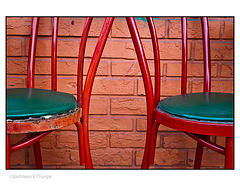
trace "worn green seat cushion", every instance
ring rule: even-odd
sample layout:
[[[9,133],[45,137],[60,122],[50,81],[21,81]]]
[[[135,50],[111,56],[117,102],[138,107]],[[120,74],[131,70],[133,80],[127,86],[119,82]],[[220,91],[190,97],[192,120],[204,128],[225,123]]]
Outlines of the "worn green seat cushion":
[[[30,88],[14,88],[10,89],[7,89],[7,105],[6,103],[7,111],[7,118],[19,118],[34,117],[38,117],[48,115],[54,115],[66,112],[76,107],[76,100],[74,96],[70,94],[65,93],[56,91],[42,89]]]
[[[187,94],[170,97],[166,98],[159,102],[157,109],[161,109],[164,111],[177,116],[200,120],[221,121],[233,121],[233,94],[225,93],[190,93],[192,94]]]

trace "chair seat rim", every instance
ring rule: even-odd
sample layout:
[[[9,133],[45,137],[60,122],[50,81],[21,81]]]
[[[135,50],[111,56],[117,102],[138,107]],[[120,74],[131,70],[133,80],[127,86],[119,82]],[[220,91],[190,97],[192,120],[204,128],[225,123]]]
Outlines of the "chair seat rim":
[[[44,117],[45,116],[36,118],[18,119],[7,119],[6,123],[7,125],[7,134],[20,134],[27,133],[42,132],[59,129],[74,124],[79,121],[82,115],[82,108],[78,106],[75,107],[75,108],[66,112],[56,115],[52,115],[54,116],[44,118]]]
[[[170,128],[185,132],[189,132],[191,133],[204,135],[219,136],[224,136],[233,137],[234,129],[233,131],[234,122],[213,121],[207,120],[201,120],[191,119],[174,115],[167,112],[159,108],[154,110],[154,115],[157,121],[161,124]]]

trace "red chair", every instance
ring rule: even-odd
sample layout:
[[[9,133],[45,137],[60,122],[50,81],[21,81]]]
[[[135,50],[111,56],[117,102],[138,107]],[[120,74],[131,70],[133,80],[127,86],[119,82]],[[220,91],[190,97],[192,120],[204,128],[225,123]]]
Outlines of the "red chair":
[[[7,169],[10,169],[10,153],[14,152],[33,144],[36,166],[36,168],[43,168],[39,140],[53,131],[67,126],[75,124],[77,128],[79,145],[80,165],[85,165],[86,168],[93,168],[92,163],[89,144],[88,129],[88,121],[90,98],[93,84],[98,64],[106,42],[113,20],[113,18],[106,18],[104,25],[94,52],[87,76],[85,86],[83,92],[83,65],[86,43],[91,23],[93,18],[87,18],[81,39],[79,52],[77,80],[77,101],[73,95],[57,91],[57,35],[59,18],[55,17],[53,18],[52,51],[52,76],[51,74],[52,85],[51,90],[40,89],[34,88],[34,70],[35,56],[39,18],[35,16],[32,20],[32,26],[30,39],[27,78],[27,88],[17,88],[7,89],[7,121],[6,125],[7,133],[6,137],[7,149],[7,160],[6,165]],[[19,134],[23,134],[24,132],[27,136],[27,139],[22,140],[17,144],[10,146],[10,135]]]
[[[211,70],[209,34],[208,21],[206,17],[201,17],[204,52],[204,89],[202,93],[186,93],[187,71],[187,17],[182,17],[182,74],[181,95],[174,96],[166,98],[160,101],[160,59],[157,36],[153,20],[151,17],[147,18],[148,23],[151,34],[153,46],[155,65],[155,97],[154,95],[150,76],[145,55],[134,18],[128,17],[127,21],[132,37],[142,73],[145,88],[147,103],[147,131],[146,142],[142,166],[143,169],[147,169],[150,165],[154,163],[154,159],[157,131],[160,124],[183,132],[197,141],[197,146],[195,158],[194,168],[198,170],[201,166],[202,155],[204,146],[209,148],[221,154],[225,155],[225,169],[234,169],[234,152],[233,111],[233,94],[210,92],[211,86]],[[226,144],[224,148],[210,141],[210,136],[222,136],[226,137]]]

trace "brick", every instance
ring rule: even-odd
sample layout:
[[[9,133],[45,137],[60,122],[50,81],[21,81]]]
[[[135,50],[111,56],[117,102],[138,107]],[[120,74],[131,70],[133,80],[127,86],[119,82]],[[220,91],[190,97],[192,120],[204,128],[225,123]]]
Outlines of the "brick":
[[[60,17],[59,20],[59,32],[58,30],[59,35],[64,36],[81,36],[82,34],[82,33],[86,19],[87,18],[70,17]]]
[[[65,165],[70,164],[70,152],[69,150],[61,149],[41,149],[42,159],[43,166],[44,165]],[[31,165],[35,165],[35,163],[34,154],[32,149],[30,149],[29,152],[29,164]]]
[[[114,147],[112,148],[118,147],[123,148],[127,148],[131,147],[132,148],[141,147],[145,147],[145,141],[146,135],[144,134],[139,134],[125,133],[123,134],[111,134],[110,141],[110,147]]]
[[[75,169],[73,168],[78,169],[85,169],[85,166],[80,166],[80,162],[79,159],[80,161],[79,155],[79,151],[77,150],[72,149],[70,150],[69,151],[69,165],[63,165],[62,168],[65,169],[69,168],[72,169],[72,168]],[[59,166],[58,167],[59,169]]]
[[[198,19],[191,18],[191,20],[188,19],[187,24],[187,30],[188,38],[202,38],[202,31],[201,20],[197,18]],[[169,23],[169,37],[172,38],[182,38],[181,24],[181,20],[180,19],[178,20],[170,20]],[[220,21],[209,19],[209,28],[210,38],[219,38],[220,34]]]
[[[26,149],[22,149],[20,150],[19,150],[10,154],[10,165],[25,165],[26,163],[25,154],[26,156]]]
[[[93,86],[93,90],[92,93],[95,94],[103,94],[108,95],[106,94],[117,95],[133,95],[134,93],[134,79],[120,78],[107,78],[103,77],[105,78],[96,78]]]
[[[209,149],[207,149],[205,148],[203,153],[202,164],[201,163],[202,168],[207,167],[215,167],[217,169],[223,168],[224,166],[224,156]],[[188,164],[192,166],[193,166],[195,157],[195,151],[189,151],[188,154]]]
[[[90,100],[90,108],[89,113],[93,115],[100,114],[100,115],[104,115],[108,113],[108,107],[107,109],[108,104],[108,100],[106,98],[98,97],[92,97]]]
[[[162,40],[164,41],[159,41],[160,53],[161,60],[162,59],[182,59],[182,45],[181,40]],[[188,43],[188,59],[190,56],[190,43]]]
[[[58,57],[78,57],[80,41],[79,39],[74,39],[70,38],[72,39],[58,39],[58,45],[57,47]],[[38,38],[36,48],[36,56],[46,57],[46,56],[50,57],[51,55],[51,41],[52,43],[50,36],[49,38],[43,37],[45,38]],[[29,39],[26,39],[26,51],[25,55],[28,55],[29,47]]]
[[[116,61],[112,62],[112,75],[115,76],[142,76],[141,71],[139,65],[139,63],[134,61],[135,62],[127,62]],[[148,62],[148,66],[150,73],[151,76],[154,76],[154,62]],[[162,64],[161,65],[162,67]]]
[[[209,21],[209,36],[211,39],[214,38],[219,38],[220,36],[221,22],[220,20],[208,19]]]
[[[214,92],[218,92],[233,93],[233,80],[231,79],[212,79],[211,82],[211,91]],[[192,82],[192,92],[202,92],[203,90],[203,84],[204,84],[202,79],[200,80],[194,79]]]
[[[34,79],[35,84],[35,88],[46,89],[51,89],[51,80],[49,76],[35,76],[35,81]]]
[[[57,90],[61,92],[64,92],[72,94],[76,94],[77,92],[77,77],[75,76],[58,76],[57,83]]]
[[[101,31],[102,31],[102,28],[106,18],[104,17],[105,18],[98,17],[94,17],[89,31],[89,36],[97,36],[97,37],[99,36]],[[110,31],[109,36],[111,33]]]
[[[115,59],[119,58],[126,59],[137,59],[137,58],[134,46],[132,40],[128,39],[122,39],[110,38],[112,39],[108,39],[103,52],[102,57],[115,58]],[[143,39],[142,42],[145,53],[147,59],[153,59],[152,47],[151,40],[149,39]],[[87,45],[86,48],[86,55],[87,57],[91,57],[93,54],[97,40],[96,42],[96,39],[89,39],[88,47]]]
[[[212,42],[214,41],[210,42],[211,54],[211,59],[214,60],[232,60],[233,58],[233,43],[231,41],[227,42]],[[203,47],[201,43],[196,43],[195,52],[195,59],[203,59]]]
[[[102,57],[120,58],[135,59],[136,59],[136,54],[132,41],[130,40],[110,39],[112,40],[108,40],[105,47],[103,52]]]
[[[188,76],[199,77],[204,76],[204,66],[203,62],[188,62],[187,67],[187,74]],[[167,63],[167,76],[181,76],[182,72],[182,63],[180,62],[171,62]],[[216,77],[217,75],[217,64],[212,62],[211,67],[211,75],[212,77]]]
[[[6,20],[6,31],[7,35],[30,35],[31,25],[32,20],[31,17],[7,17]]]
[[[60,133],[60,131],[56,133],[56,147],[60,149],[78,149],[78,136],[76,131],[67,131],[69,132],[65,131],[63,132],[61,131]]]
[[[111,166],[131,166],[133,163],[133,159],[132,161],[133,155],[132,151],[119,149],[96,149],[98,150],[93,150],[91,151],[93,164],[96,166],[102,166],[106,165]]]
[[[53,132],[48,135],[44,137],[40,140],[40,144],[41,148],[49,149],[53,149],[56,145],[56,137],[55,133],[57,132]]]
[[[66,36],[81,36],[83,31],[84,26],[86,21],[86,18],[80,17],[60,17],[59,22],[59,35]],[[105,18],[94,17],[91,24],[89,32],[89,36],[99,36],[102,29],[103,24],[105,20]]]
[[[184,151],[183,150],[175,149],[170,149],[172,150],[166,149],[159,149],[157,148],[155,152],[154,165],[163,166],[172,166],[170,167],[177,166],[184,166],[186,160],[185,159],[186,156]],[[139,166],[142,164],[143,152],[144,151],[136,151],[136,165]]]
[[[90,146],[91,150],[100,149],[104,149],[109,146],[109,134],[105,133],[94,132],[90,132],[89,136]]]
[[[181,93],[181,81],[180,79],[170,78],[165,78],[163,79],[162,77],[161,84],[161,96],[172,96],[177,95]],[[143,80],[138,80],[138,95],[145,95],[145,91],[143,83]]]
[[[171,149],[186,148],[196,148],[196,143],[197,145],[196,141],[184,134],[176,134],[172,133],[174,134],[163,134],[163,148]]]
[[[227,39],[233,39],[234,37],[234,25],[233,21],[225,21],[225,27],[223,37]]]
[[[221,77],[233,77],[234,75],[234,66],[232,62],[228,63],[222,63],[221,68]]]
[[[184,151],[180,150],[172,149],[174,150],[162,149],[156,149],[155,156],[155,164],[159,165],[170,166],[184,166],[185,164],[185,158],[186,156]]]
[[[212,92],[219,92],[232,93],[234,92],[234,88],[233,90],[234,86],[233,81],[232,79],[228,80],[215,80],[217,81],[212,80]]]
[[[23,42],[21,38],[7,38],[6,49],[6,55],[9,56],[22,56],[22,42]]]
[[[7,88],[25,88],[26,86],[26,76],[14,76],[10,75],[8,76],[7,77]]]
[[[52,35],[52,18],[50,17],[41,17],[39,20],[39,24],[38,35]]]
[[[59,131],[56,135],[57,138],[57,142],[56,147],[60,149],[77,149],[78,151],[78,135],[76,131]],[[94,132],[90,132],[89,137],[90,145],[91,149],[93,149],[106,148],[108,145],[108,134]]]
[[[89,130],[99,131],[132,131],[133,129],[133,119],[131,118],[116,117],[110,116],[112,117],[107,117],[103,116],[105,117],[90,117],[89,120]]]
[[[11,146],[21,141],[26,138],[26,135],[24,134],[13,134],[15,135],[11,134],[10,135],[10,144]]]
[[[147,120],[145,119],[137,119],[137,131],[146,131],[147,129]],[[158,129],[158,131],[177,131],[174,129],[172,129],[161,124],[160,125]]]
[[[111,105],[111,114],[123,114],[140,115],[145,115],[146,113],[146,102],[144,98],[143,99],[141,98],[112,98],[110,99]]]
[[[109,68],[110,64],[109,65],[110,61],[106,59],[101,59],[97,70],[96,73],[97,76],[104,76],[108,75],[108,73],[110,66]],[[84,72],[83,70],[84,75],[87,75],[88,69],[90,65],[91,61],[89,60],[85,60],[84,63]]]
[[[6,65],[7,65],[6,69],[6,73],[9,74],[27,74],[27,59],[17,58],[7,58],[7,62]]]
[[[221,145],[219,146],[225,147],[225,145],[226,137],[221,136],[217,136],[216,139],[216,144]]]
[[[112,37],[131,37],[130,34],[130,32],[125,18],[116,18],[114,21],[112,28]],[[144,21],[140,19],[135,19],[139,31],[140,37],[142,37],[146,38],[146,37],[150,38],[150,32],[148,26],[148,24],[146,20]],[[165,35],[165,20],[160,20],[157,18],[155,18],[154,21],[158,38],[163,38]]]
[[[57,61],[57,74],[64,75],[77,75],[77,59],[71,58],[73,59],[63,58],[58,58]],[[26,58],[8,58],[7,61],[7,74],[27,74],[27,67],[28,59]],[[51,59],[49,58],[36,58],[35,61],[35,74],[38,75],[42,74],[49,75],[51,74]],[[104,60],[105,61],[101,61],[98,67],[96,75],[107,75],[108,73],[108,61]],[[85,60],[84,65],[84,75],[87,75],[87,72],[90,65],[90,60]]]
[[[38,38],[36,44],[36,51],[35,56],[49,56],[50,58],[51,54],[51,38]],[[28,56],[29,52],[29,46],[30,38],[26,38],[25,41],[26,42],[25,49],[25,56]]]

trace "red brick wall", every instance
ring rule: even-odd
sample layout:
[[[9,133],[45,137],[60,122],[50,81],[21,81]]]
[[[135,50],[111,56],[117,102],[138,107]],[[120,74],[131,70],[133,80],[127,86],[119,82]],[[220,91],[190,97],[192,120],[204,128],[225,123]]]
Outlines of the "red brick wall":
[[[141,164],[145,142],[146,126],[146,109],[143,83],[134,48],[131,39],[125,18],[118,17],[114,21],[97,73],[92,94],[90,113],[90,143],[93,162],[95,168],[139,169]],[[160,17],[155,19],[160,48],[161,62],[161,74],[162,78],[161,93],[162,98],[180,93],[181,55],[181,26],[179,17]],[[209,19],[211,43],[212,75],[212,91],[233,92],[233,18],[219,18],[213,17]],[[59,22],[58,59],[58,90],[76,95],[76,72],[79,44],[85,18],[62,17]],[[31,21],[30,17],[10,17],[6,19],[7,35],[7,88],[26,87],[26,75],[28,50]],[[151,168],[166,168],[171,169],[192,168],[195,152],[196,142],[180,132],[161,126],[158,132],[155,165]],[[77,135],[75,125],[52,133],[41,141],[44,168],[84,168],[78,165]],[[188,57],[189,61],[188,72],[188,92],[198,92],[203,90],[203,65],[200,18],[189,18],[188,25]],[[39,35],[36,56],[36,77],[35,84],[37,88],[50,89],[50,72],[51,18],[40,18]],[[137,18],[137,23],[149,64],[151,76],[154,72],[153,57],[149,31],[145,20]],[[85,76],[94,48],[104,20],[103,18],[95,18],[92,25],[86,51],[86,61],[84,69]],[[12,167],[23,168],[34,166],[33,151],[30,147],[11,154],[11,161]],[[223,168],[223,156],[205,148],[203,164],[203,168]],[[11,135],[11,143],[17,142],[25,135]],[[224,145],[224,137],[212,137],[218,144]]]

